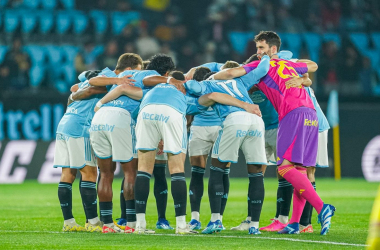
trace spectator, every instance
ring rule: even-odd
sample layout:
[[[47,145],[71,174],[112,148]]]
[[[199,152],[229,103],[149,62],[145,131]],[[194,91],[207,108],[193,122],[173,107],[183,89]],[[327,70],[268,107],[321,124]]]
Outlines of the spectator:
[[[156,39],[150,36],[149,35],[148,31],[145,29],[141,29],[140,31],[140,35],[136,41],[136,46],[138,54],[143,58],[149,58],[160,51],[160,46]]]
[[[19,90],[26,88],[28,85],[29,75],[29,71],[31,67],[30,59],[28,55],[22,51],[22,42],[20,38],[16,38],[13,42],[12,47],[8,53],[6,54],[2,63],[0,66],[0,75],[1,89],[6,90],[10,89]]]
[[[359,73],[360,84],[361,88],[362,94],[368,96],[373,95],[372,92],[372,82],[375,82],[373,78],[374,78],[374,74],[371,68],[371,62],[369,58],[368,57],[364,57],[363,60],[363,66]]]
[[[103,69],[107,67],[111,69],[113,69],[117,63],[118,59],[118,52],[119,52],[117,43],[113,40],[111,40],[107,45],[104,53],[97,58],[97,64],[98,68]]]
[[[320,83],[322,83],[324,90],[324,92],[327,96],[331,90],[338,89],[337,71],[338,65],[338,49],[336,44],[332,40],[322,45],[321,53],[320,57],[319,68],[317,72]]]

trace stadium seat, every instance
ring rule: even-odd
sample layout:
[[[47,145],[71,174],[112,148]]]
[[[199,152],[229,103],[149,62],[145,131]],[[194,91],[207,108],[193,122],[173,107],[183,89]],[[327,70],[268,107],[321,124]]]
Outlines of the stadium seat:
[[[57,80],[55,81],[54,82],[54,87],[61,93],[65,93],[69,91],[69,87],[67,83],[63,80]]]
[[[285,33],[284,33],[280,35],[281,38],[284,42],[286,46],[284,47],[293,52],[293,57],[295,58],[299,58],[301,45],[302,42],[301,37],[299,34]]]
[[[85,31],[88,26],[88,17],[82,13],[79,12],[74,14],[73,15],[74,29],[74,33],[77,34],[81,34]]]
[[[37,24],[37,18],[36,14],[32,11],[28,11],[30,12],[27,12],[22,15],[21,16],[21,31],[24,33],[29,33],[33,31]]]
[[[234,50],[238,53],[242,55],[245,51],[247,44],[249,40],[253,39],[254,35],[252,32],[230,32],[229,35],[229,39],[231,43]]]
[[[43,65],[45,62],[45,55],[46,57],[45,51],[43,48],[43,47],[35,45],[27,45],[23,47],[24,51],[29,55],[33,65]]]
[[[9,10],[5,12],[4,18],[5,32],[10,33],[12,33],[18,28],[20,20],[17,12],[12,10]]]
[[[375,50],[365,49],[366,50],[362,50],[362,54],[370,59],[371,63],[371,67],[375,70],[377,70],[378,69],[380,65],[379,66],[380,58],[379,51]]]
[[[56,32],[59,34],[65,34],[70,28],[72,23],[72,19],[71,15],[67,12],[62,12],[59,12],[56,17]]]
[[[95,46],[95,47],[92,52],[92,54],[96,57],[101,54],[102,54],[104,50],[104,46],[102,45],[99,45]]]
[[[38,13],[39,21],[39,29],[40,33],[45,34],[51,31],[54,25],[54,17],[52,13],[48,11],[41,11]]]
[[[377,48],[380,52],[380,33],[372,33],[371,35],[372,41],[376,49]]]
[[[98,34],[103,34],[106,32],[108,25],[108,18],[104,11],[94,10],[89,12],[91,13],[89,14],[95,25],[95,32]]]
[[[349,36],[351,41],[359,52],[363,52],[365,50],[369,47],[369,40],[368,36],[364,33],[350,33]]]
[[[7,5],[8,1],[9,0],[0,0],[0,8],[3,8]]]
[[[32,9],[36,9],[38,8],[40,4],[40,0],[26,0],[26,1],[24,0],[23,3],[23,7]],[[45,0],[41,1],[43,2]]]
[[[6,54],[8,50],[8,47],[3,45],[0,45],[0,64],[2,63]]]
[[[65,62],[68,64],[72,64],[73,66],[75,58],[78,53],[79,49],[80,48],[73,46],[67,45],[65,46],[61,46],[62,55],[65,60]]]
[[[44,79],[45,77],[45,67],[43,66],[38,65],[34,65],[30,70],[30,85],[34,87],[35,87],[39,86]]]
[[[74,66],[70,65],[66,65],[62,67],[62,71],[64,78],[65,82],[70,85],[75,83],[76,79],[76,72]]]
[[[60,2],[61,2],[65,9],[75,9],[75,0],[60,0]]]
[[[45,9],[55,9],[57,5],[57,0],[42,0],[42,7]]]
[[[339,49],[341,45],[341,39],[339,35],[335,33],[325,33],[323,36],[324,41],[329,42],[327,41],[331,41],[335,42]]]
[[[112,25],[112,29],[114,34],[117,35],[121,33],[125,26],[136,21],[140,19],[140,14],[139,12],[131,11],[129,12],[113,12],[111,15]]]
[[[308,51],[311,60],[317,63],[318,63],[319,59],[319,53],[321,45],[321,39],[319,35],[315,33],[304,33],[303,36],[303,38],[306,44]]]
[[[45,46],[46,54],[47,55],[49,64],[53,65],[54,66],[60,65],[60,64],[62,61],[62,54],[60,48],[60,47],[52,45],[47,45],[49,46]]]

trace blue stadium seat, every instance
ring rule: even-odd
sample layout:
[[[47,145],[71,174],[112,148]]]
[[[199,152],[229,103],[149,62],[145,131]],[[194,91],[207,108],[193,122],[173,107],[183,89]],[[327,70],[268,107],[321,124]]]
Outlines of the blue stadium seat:
[[[78,13],[73,14],[74,24],[74,33],[77,34],[81,34],[85,31],[88,26],[88,17],[82,13],[78,12]]]
[[[45,34],[51,31],[54,25],[54,17],[52,13],[48,11],[41,11],[39,12],[38,13],[39,25],[39,29],[40,33]]]
[[[247,44],[254,36],[253,32],[230,32],[229,35],[229,39],[231,43],[234,50],[238,53],[242,55],[245,52]]]
[[[299,58],[301,45],[301,36],[298,34],[286,33],[284,33],[280,35],[281,39],[283,40],[285,44],[285,48],[293,52],[293,57],[295,58]]]
[[[61,2],[65,9],[75,9],[75,0],[60,0],[60,2]]]
[[[318,63],[319,59],[319,52],[321,45],[321,39],[319,35],[315,33],[304,33],[303,36],[303,38],[306,44],[308,51],[311,60],[317,63]]]
[[[131,11],[129,12],[113,12],[111,17],[112,21],[112,29],[114,34],[117,35],[121,33],[125,26],[129,24],[139,20],[140,18],[140,14],[139,12]]]
[[[92,10],[89,14],[95,25],[95,32],[98,34],[103,34],[106,32],[108,25],[108,18],[105,12],[97,10]]]
[[[54,83],[54,87],[61,93],[65,93],[69,91],[68,84],[63,80],[55,80]]]
[[[323,36],[324,41],[328,42],[329,41],[334,41],[338,47],[339,49],[341,45],[341,39],[339,35],[335,33],[325,33]]]
[[[24,51],[29,55],[33,65],[43,65],[45,62],[45,60],[46,56],[45,51],[42,46],[32,45],[27,45],[23,47]]]
[[[35,87],[39,86],[44,79],[45,75],[45,67],[43,66],[38,65],[34,65],[30,70],[30,82],[31,86]]]
[[[57,5],[57,0],[42,0],[42,7],[45,9],[55,9]]]
[[[60,47],[52,45],[47,45],[49,46],[45,46],[46,54],[48,58],[49,63],[54,66],[60,66],[60,64],[62,61],[62,54],[60,48]]]
[[[21,31],[24,33],[29,33],[33,31],[37,24],[37,15],[32,11],[31,11],[24,13],[21,17]]]
[[[73,46],[68,45],[64,46],[61,46],[60,48],[62,51],[63,58],[64,58],[66,63],[69,64],[74,64],[75,57],[77,56],[79,49],[80,48]]]
[[[34,9],[38,8],[40,4],[40,0],[24,0],[23,3],[23,7]]]
[[[65,34],[70,28],[72,23],[72,19],[71,15],[67,12],[62,12],[59,12],[56,17],[56,32],[59,34]]]
[[[6,54],[8,50],[8,47],[3,45],[0,45],[0,64],[2,63]]]
[[[357,49],[361,52],[369,47],[369,40],[368,36],[364,33],[350,33],[349,36],[351,41]]]
[[[70,85],[74,84],[76,80],[76,73],[75,69],[73,65],[66,65],[62,67],[62,71],[64,78],[65,82]]]
[[[4,18],[5,32],[9,33],[13,33],[18,27],[20,22],[19,16],[17,12],[18,11],[9,10],[5,12]]]
[[[366,50],[362,50],[362,54],[370,59],[371,63],[371,67],[375,70],[377,70],[379,68],[380,64],[380,56],[379,51],[375,50],[365,49]]]
[[[372,41],[375,47],[380,51],[380,33],[372,33],[371,35]]]
[[[92,52],[92,54],[96,57],[101,54],[102,54],[104,50],[104,46],[102,45],[99,45],[95,46],[95,47]]]
[[[0,8],[3,8],[7,5],[8,1],[9,0],[0,0]]]

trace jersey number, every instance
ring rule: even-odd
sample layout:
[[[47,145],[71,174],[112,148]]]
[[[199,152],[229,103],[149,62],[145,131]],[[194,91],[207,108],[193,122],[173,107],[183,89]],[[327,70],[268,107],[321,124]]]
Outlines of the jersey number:
[[[224,90],[228,92],[231,96],[236,97],[236,96],[243,97],[243,96],[239,90],[237,86],[237,84],[235,80],[227,80],[229,81],[221,82],[217,82],[217,84],[221,86]],[[228,84],[232,84],[232,92],[230,89],[227,85]]]
[[[286,79],[292,76],[296,77],[300,77],[299,76],[296,70],[291,66],[285,65],[289,62],[285,61],[270,61],[270,65],[273,67],[276,67],[278,65],[279,67],[277,71],[278,74],[281,78]],[[292,75],[286,74],[283,72],[286,67]]]

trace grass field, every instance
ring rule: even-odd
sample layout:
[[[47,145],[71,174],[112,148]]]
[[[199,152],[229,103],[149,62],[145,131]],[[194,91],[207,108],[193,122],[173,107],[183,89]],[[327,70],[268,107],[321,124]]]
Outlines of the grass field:
[[[278,235],[274,233],[264,232],[258,236],[249,235],[245,232],[235,232],[228,230],[216,235],[176,236],[173,231],[157,230],[157,235],[133,235],[127,234],[115,235],[95,233],[61,233],[63,221],[57,195],[57,185],[39,184],[33,181],[28,181],[21,185],[0,185],[0,249],[114,249],[118,248],[153,249],[246,249],[250,248],[263,249],[364,249],[367,233],[369,216],[378,185],[377,183],[369,183],[360,179],[346,179],[336,182],[331,179],[318,179],[317,184],[317,189],[324,201],[335,205],[337,209],[330,232],[327,236],[319,236],[320,227],[316,222],[316,213],[313,214],[313,225],[315,230],[314,234],[288,235]],[[246,199],[248,179],[231,179],[231,187],[227,207],[223,219],[224,226],[228,229],[239,224],[246,216]],[[275,208],[277,181],[273,179],[265,179],[266,194],[260,224],[262,226],[267,225],[275,212]],[[73,212],[77,222],[83,225],[85,220],[84,213],[80,201],[78,182],[73,184]],[[147,217],[148,228],[154,229],[157,217],[153,192],[151,191],[148,204]],[[206,225],[210,217],[210,212],[206,190],[201,209],[201,216],[202,226]],[[120,215],[119,198],[120,179],[114,181],[114,219]],[[175,222],[173,204],[170,193],[169,195],[167,218],[174,227]],[[190,219],[189,204],[187,220]]]

